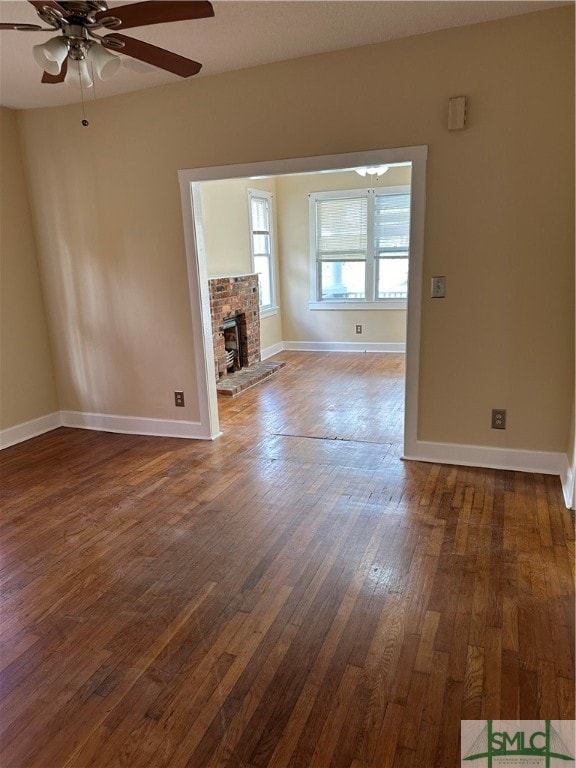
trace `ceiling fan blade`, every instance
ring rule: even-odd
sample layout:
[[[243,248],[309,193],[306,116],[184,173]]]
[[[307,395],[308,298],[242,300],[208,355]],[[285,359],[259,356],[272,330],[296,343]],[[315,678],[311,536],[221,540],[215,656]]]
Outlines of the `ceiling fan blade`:
[[[159,47],[119,34],[114,33],[113,35],[107,35],[102,38],[102,45],[117,53],[121,53],[145,62],[183,77],[189,77],[198,73],[202,66],[201,64]],[[113,41],[119,41],[125,45],[121,47]]]
[[[23,23],[0,23],[0,30],[6,30],[29,31],[37,31],[43,29],[41,26],[33,24]]]
[[[41,82],[45,84],[55,84],[59,83],[64,82],[65,77],[67,72],[67,59],[63,62],[60,73],[56,75],[52,75],[44,71]]]
[[[214,11],[211,3],[206,0],[180,0],[174,1],[170,0],[150,1],[110,8],[106,11],[101,11],[94,15],[97,21],[107,17],[114,17],[120,19],[121,23],[119,29],[125,29],[154,24],[204,18],[214,16]]]

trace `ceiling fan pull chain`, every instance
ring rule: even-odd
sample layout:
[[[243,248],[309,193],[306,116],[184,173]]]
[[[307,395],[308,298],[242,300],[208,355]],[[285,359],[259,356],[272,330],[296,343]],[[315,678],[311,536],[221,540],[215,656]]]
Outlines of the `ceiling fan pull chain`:
[[[81,77],[80,80],[81,100],[82,106],[83,118],[81,122],[82,126],[87,127],[89,126],[89,122],[86,117],[85,103],[84,98],[84,94],[82,82],[82,81]]]

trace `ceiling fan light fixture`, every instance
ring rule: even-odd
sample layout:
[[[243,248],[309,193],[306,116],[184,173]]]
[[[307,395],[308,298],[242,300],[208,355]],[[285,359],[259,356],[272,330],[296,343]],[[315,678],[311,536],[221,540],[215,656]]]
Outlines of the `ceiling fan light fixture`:
[[[121,59],[117,56],[111,53],[100,44],[95,43],[90,46],[88,53],[88,58],[94,67],[99,78],[103,81],[110,79],[117,73],[121,66]]]
[[[86,60],[84,59],[73,59],[69,58],[68,63],[67,72],[64,81],[66,84],[79,85],[86,88],[92,87],[93,83]]]
[[[68,54],[68,45],[63,37],[53,37],[46,42],[33,47],[33,55],[35,60],[44,71],[52,75],[58,75]]]
[[[92,87],[95,79],[108,80],[118,72],[124,60],[124,56],[184,78],[196,75],[202,67],[200,63],[159,46],[114,32],[137,27],[214,17],[214,10],[210,0],[165,0],[161,3],[154,0],[131,1],[122,5],[122,0],[115,0],[113,8],[109,9],[107,0],[29,0],[40,18],[49,28],[27,23],[1,23],[0,30],[55,32],[61,34],[33,48],[34,59],[44,71],[41,82],[50,84],[69,83],[78,84],[82,87]],[[110,34],[102,35],[101,30],[115,30]],[[119,50],[123,53],[122,59],[114,56]]]
[[[389,169],[389,165],[383,165],[379,166],[358,168],[355,169],[358,174],[364,177],[367,175],[371,176],[375,175],[380,176],[387,172]]]

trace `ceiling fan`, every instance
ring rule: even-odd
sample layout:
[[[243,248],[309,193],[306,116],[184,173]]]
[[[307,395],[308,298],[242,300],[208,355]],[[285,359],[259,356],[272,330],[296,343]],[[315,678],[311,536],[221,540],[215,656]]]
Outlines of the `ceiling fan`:
[[[116,31],[147,25],[204,18],[214,16],[214,9],[208,0],[167,0],[138,2],[111,8],[102,0],[27,0],[34,6],[39,17],[48,27],[25,23],[0,23],[0,30],[52,32],[56,30],[62,33],[33,48],[34,59],[43,69],[42,83],[73,82],[88,88],[93,85],[91,71],[95,71],[100,79],[107,80],[120,69],[121,59],[110,52],[115,51],[185,78],[197,74],[202,64],[151,44],[120,34]],[[108,30],[113,30],[111,34],[98,34]]]

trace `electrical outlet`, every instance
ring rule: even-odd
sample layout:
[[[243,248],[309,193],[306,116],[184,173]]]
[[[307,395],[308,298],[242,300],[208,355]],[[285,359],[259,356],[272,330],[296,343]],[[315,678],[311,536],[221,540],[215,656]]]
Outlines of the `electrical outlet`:
[[[492,412],[491,425],[492,429],[506,429],[506,409],[493,409]]]
[[[176,391],[175,390],[174,395],[175,406],[180,407],[184,407],[185,403],[184,399],[184,395],[183,391]]]
[[[356,324],[356,334],[362,334],[363,332],[363,326],[360,324]]]

